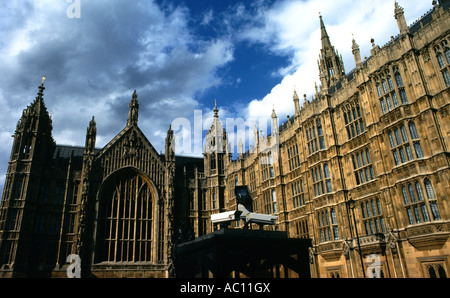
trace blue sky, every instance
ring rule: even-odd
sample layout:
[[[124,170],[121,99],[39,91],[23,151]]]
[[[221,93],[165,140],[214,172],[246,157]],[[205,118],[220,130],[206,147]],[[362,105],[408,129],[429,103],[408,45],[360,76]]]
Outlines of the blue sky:
[[[20,1],[1,1],[0,9],[0,105],[3,109],[0,113],[0,187],[3,187],[15,126],[23,111],[35,98],[42,75],[46,75],[44,100],[53,120],[53,136],[58,144],[83,145],[87,126],[94,114],[97,124],[97,147],[103,147],[125,126],[129,102],[135,88],[140,102],[139,125],[157,151],[163,150],[167,129],[174,119],[182,117],[192,120],[195,110],[201,110],[204,118],[211,117],[215,98],[219,107],[221,119],[239,117],[245,120],[270,116],[273,106],[281,123],[294,112],[292,98],[294,87],[299,94],[313,95],[315,82],[319,83],[317,64],[320,46],[319,11],[323,17],[331,42],[343,57],[346,73],[354,67],[351,45],[352,33],[360,47],[362,57],[370,55],[370,39],[374,38],[376,44],[382,46],[398,33],[393,0],[305,0],[266,0],[244,1],[218,0],[134,0],[79,0],[80,18],[69,18],[67,12],[72,3],[62,0]],[[432,8],[431,1],[414,1],[398,0],[399,4],[404,7],[406,20],[409,25]],[[203,128],[209,127],[206,120]]]

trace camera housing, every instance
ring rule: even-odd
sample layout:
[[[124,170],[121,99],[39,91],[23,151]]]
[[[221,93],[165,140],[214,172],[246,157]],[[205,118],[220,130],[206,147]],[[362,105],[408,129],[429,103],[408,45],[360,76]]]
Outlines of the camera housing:
[[[214,225],[219,224],[226,227],[233,221],[245,220],[245,224],[244,229],[248,229],[248,226],[253,223],[260,225],[261,230],[264,225],[272,225],[276,224],[278,216],[258,213],[253,213],[253,200],[246,184],[241,186],[235,186],[235,193],[237,205],[237,209],[234,211],[229,211],[211,215],[211,220]]]

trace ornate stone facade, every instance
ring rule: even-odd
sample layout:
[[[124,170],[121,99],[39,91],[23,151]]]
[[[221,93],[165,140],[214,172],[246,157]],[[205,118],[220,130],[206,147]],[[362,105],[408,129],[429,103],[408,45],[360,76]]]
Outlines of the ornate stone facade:
[[[395,2],[394,13],[400,32],[381,48],[372,40],[371,56],[361,59],[358,43],[353,39],[352,47],[356,68],[345,74],[343,60],[333,46],[321,16],[320,21],[322,48],[319,55],[320,86],[311,100],[305,99],[303,106],[299,106],[299,98],[295,90],[293,96],[294,114],[268,137],[261,136],[255,127],[256,145],[245,153],[240,149],[237,161],[228,156],[225,161],[225,210],[235,209],[234,185],[248,185],[254,198],[253,207],[255,212],[274,214],[278,216],[277,225],[271,229],[287,231],[289,236],[311,238],[314,246],[310,254],[313,277],[362,277],[371,275],[374,270],[384,277],[430,277],[450,275],[449,204],[449,154],[448,150],[450,129],[448,114],[450,77],[449,18],[449,1],[433,2],[432,9],[410,27],[406,25],[403,9]],[[196,220],[205,214],[204,220],[211,214],[210,197],[197,196],[194,206],[208,206],[202,209],[195,209]],[[196,236],[212,231],[212,224],[194,225]],[[260,144],[278,144],[277,150],[268,151]],[[278,158],[270,158],[274,162],[266,163],[269,152],[279,153]],[[277,118],[273,111],[272,121]],[[216,207],[215,212],[223,211]],[[208,166],[205,162],[205,174]]]
[[[164,154],[158,154],[138,126],[139,105],[136,92],[132,95],[126,127],[103,148],[96,149],[96,125],[94,117],[87,127],[85,147],[60,146],[52,139],[52,122],[44,104],[42,83],[35,101],[25,109],[16,129],[0,209],[0,276],[65,276],[71,254],[80,255],[82,276],[111,277],[173,277],[173,249],[176,244],[213,232],[210,214],[236,209],[234,186],[247,185],[252,193],[254,212],[278,215],[277,225],[265,228],[286,231],[290,238],[311,238],[313,246],[309,253],[312,277],[361,277],[376,274],[386,277],[440,277],[450,275],[449,135],[450,69],[449,11],[450,1],[434,1],[432,9],[413,25],[407,27],[401,6],[395,3],[394,12],[400,33],[382,48],[373,43],[370,57],[361,60],[358,44],[353,40],[352,47],[356,68],[346,74],[342,59],[332,44],[321,16],[320,21],[322,48],[319,54],[320,85],[312,99],[300,106],[297,91],[293,95],[294,115],[280,126],[275,125],[271,135],[263,137],[255,126],[255,146],[245,153],[239,145],[239,158],[232,160],[226,134],[219,119],[219,110],[215,107],[212,127],[205,137],[204,158],[175,157],[173,131],[168,129]],[[277,116],[273,110],[272,123],[277,124]]]

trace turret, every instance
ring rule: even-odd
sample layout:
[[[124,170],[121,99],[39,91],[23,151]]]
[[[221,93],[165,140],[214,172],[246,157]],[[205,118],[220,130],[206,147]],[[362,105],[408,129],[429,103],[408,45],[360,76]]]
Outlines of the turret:
[[[136,90],[134,90],[134,92],[132,96],[132,99],[129,105],[129,112],[128,117],[127,126],[133,125],[137,125],[138,119],[138,115],[139,105],[138,103]]]
[[[87,129],[86,138],[85,149],[85,153],[94,153],[95,148],[96,136],[96,124],[94,116],[93,115],[92,120],[91,120]]]
[[[55,143],[52,137],[52,121],[44,103],[43,92],[45,90],[44,83],[45,77],[43,77],[41,85],[38,88],[39,90],[35,99],[23,112],[21,118],[17,124],[15,134],[11,160],[22,159],[36,159],[44,157],[45,152],[51,152]]]
[[[354,58],[356,67],[358,68],[362,66],[362,63],[360,54],[360,50],[359,46],[356,42],[354,38],[352,40],[352,51]]]
[[[166,161],[170,161],[174,160],[175,156],[175,143],[173,130],[171,128],[171,124],[167,133],[167,134],[165,142],[165,157]]]
[[[409,29],[406,22],[404,15],[404,10],[395,0],[395,11],[394,9],[395,14],[396,15],[394,15],[398,25],[400,32],[401,35],[407,33],[409,33]]]
[[[293,99],[294,103],[295,111],[295,115],[299,115],[300,112],[299,99],[295,89],[294,91]]]

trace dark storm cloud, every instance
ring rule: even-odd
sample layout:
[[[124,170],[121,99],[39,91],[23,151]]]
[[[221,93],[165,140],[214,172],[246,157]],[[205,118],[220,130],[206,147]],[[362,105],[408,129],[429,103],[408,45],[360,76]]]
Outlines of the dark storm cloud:
[[[68,18],[66,11],[70,3],[55,1],[23,1],[19,3],[10,1],[1,3],[0,37],[0,104],[5,108],[0,115],[0,135],[2,143],[0,150],[1,184],[4,178],[15,126],[20,117],[22,110],[34,100],[42,74],[46,76],[44,97],[47,108],[52,112],[54,139],[61,144],[83,145],[87,126],[92,116],[96,117],[98,129],[97,146],[103,146],[125,126],[132,93],[136,88],[140,105],[139,124],[157,150],[163,149],[165,133],[174,117],[192,117],[193,109],[200,104],[194,98],[196,94],[220,82],[215,70],[232,59],[232,49],[228,40],[199,40],[192,36],[188,27],[188,10],[182,6],[171,6],[163,11],[151,1],[115,1],[109,0],[81,1],[81,18]]]

